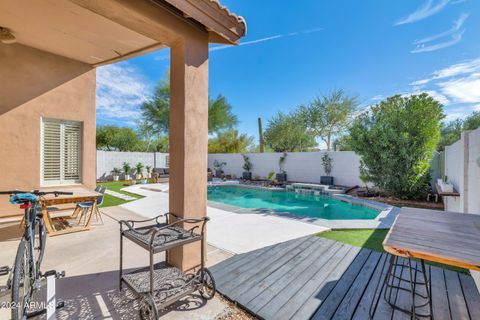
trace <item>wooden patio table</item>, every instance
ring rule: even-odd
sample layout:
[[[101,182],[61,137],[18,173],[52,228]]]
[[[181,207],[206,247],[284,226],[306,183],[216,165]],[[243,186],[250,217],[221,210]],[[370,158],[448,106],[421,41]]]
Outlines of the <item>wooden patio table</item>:
[[[432,261],[453,266],[480,271],[480,215],[457,213],[411,208],[402,208],[394,223],[384,241],[383,246],[386,251],[394,255],[409,258],[415,258]]]
[[[91,214],[88,218],[85,225],[71,226],[66,219],[74,217],[70,216],[58,217],[52,218],[47,209],[48,207],[57,205],[93,201],[93,210],[96,210],[96,205],[97,197],[101,194],[97,192],[86,188],[82,186],[74,186],[72,187],[54,187],[42,188],[41,191],[55,191],[72,192],[72,195],[60,195],[56,197],[53,195],[47,195],[42,197],[39,202],[42,208],[42,214],[46,227],[48,236],[53,236],[70,233],[90,230],[91,226]],[[57,219],[61,220],[62,229],[56,229],[53,219]]]

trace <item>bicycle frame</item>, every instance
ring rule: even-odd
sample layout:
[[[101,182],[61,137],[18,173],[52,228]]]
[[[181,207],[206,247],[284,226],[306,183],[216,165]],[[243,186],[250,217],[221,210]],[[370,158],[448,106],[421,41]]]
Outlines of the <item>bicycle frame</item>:
[[[40,274],[40,268],[41,260],[43,257],[43,250],[45,243],[41,243],[42,239],[39,239],[40,243],[43,247],[43,248],[40,248],[40,254],[37,261],[34,261],[35,257],[35,230],[37,222],[37,209],[38,205],[37,202],[31,202],[22,206],[25,206],[24,210],[25,224],[24,233],[23,237],[24,237],[28,244],[28,249],[31,257],[32,257],[30,269],[31,271],[31,277],[35,282],[38,281]],[[44,222],[42,217],[40,216],[38,222],[41,228]],[[41,237],[40,233],[38,237]]]

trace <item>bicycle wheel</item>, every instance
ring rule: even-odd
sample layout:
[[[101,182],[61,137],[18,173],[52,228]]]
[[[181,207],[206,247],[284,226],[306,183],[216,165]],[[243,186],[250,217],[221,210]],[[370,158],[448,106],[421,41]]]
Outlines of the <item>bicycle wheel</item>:
[[[30,251],[28,247],[28,242],[24,239],[22,239],[18,248],[14,266],[12,285],[12,307],[11,312],[12,320],[21,320],[26,319],[27,311],[27,307],[30,300],[32,291],[31,284],[31,260]]]

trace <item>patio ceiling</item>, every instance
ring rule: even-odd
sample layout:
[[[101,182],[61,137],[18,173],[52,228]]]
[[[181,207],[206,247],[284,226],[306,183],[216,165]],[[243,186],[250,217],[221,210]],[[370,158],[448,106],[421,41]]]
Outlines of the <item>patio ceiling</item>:
[[[245,23],[243,19],[232,14],[215,0],[149,0],[135,1],[133,6],[143,8],[136,20],[137,25],[128,20],[132,17],[132,2],[121,0],[104,0],[100,1],[80,0],[31,0],[27,1],[3,0],[0,4],[0,26],[9,28],[17,39],[17,43],[52,53],[92,65],[99,65],[167,47],[173,40],[174,35],[167,31],[157,28],[154,37],[150,31],[156,27],[149,19],[137,19],[146,12],[168,11],[190,25],[208,32],[210,42],[235,43],[245,34]],[[162,17],[158,15],[159,23]]]

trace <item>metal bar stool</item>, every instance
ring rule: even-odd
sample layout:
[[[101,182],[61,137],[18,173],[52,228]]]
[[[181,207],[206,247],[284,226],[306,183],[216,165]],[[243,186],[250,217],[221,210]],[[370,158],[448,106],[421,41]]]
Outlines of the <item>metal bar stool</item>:
[[[420,319],[428,318],[433,319],[430,288],[424,260],[416,262],[409,258],[402,258],[390,254],[388,270],[382,282],[382,276],[378,280],[370,307],[369,314],[369,318],[373,320],[373,311],[375,303],[375,298],[380,287],[379,297],[377,301],[382,298],[382,291],[384,301],[395,310],[398,310],[411,316],[412,319]],[[398,306],[396,303],[397,296],[400,291],[409,292],[411,299],[411,307],[408,309],[402,306]],[[402,277],[404,267],[408,273],[408,280]],[[417,309],[428,307],[428,314],[423,311],[418,312]],[[424,293],[421,293],[422,287]]]

